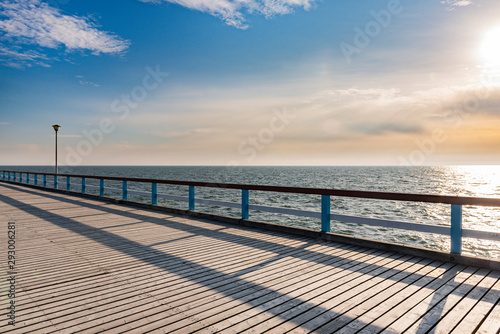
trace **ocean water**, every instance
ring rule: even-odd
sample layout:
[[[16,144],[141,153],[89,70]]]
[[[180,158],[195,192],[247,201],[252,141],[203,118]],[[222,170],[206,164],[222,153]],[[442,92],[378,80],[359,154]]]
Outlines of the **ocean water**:
[[[385,167],[289,167],[279,166],[257,167],[189,166],[83,166],[79,167],[60,167],[58,173],[167,179],[174,180],[268,185],[379,191],[421,194],[456,195],[500,198],[500,166]],[[446,226],[450,226],[450,205],[440,204],[332,197],[331,213]],[[449,237],[440,235],[332,221],[332,232],[354,236],[446,251],[450,249]],[[320,211],[320,196],[250,191],[250,204],[263,205],[316,211]],[[500,232],[500,208],[463,206],[463,228]],[[317,230],[321,227],[319,219],[308,218],[254,211],[250,211],[250,219]],[[482,240],[463,238],[463,253],[500,259],[500,243]],[[241,191],[196,187],[196,197],[201,198],[237,202],[241,200]],[[229,216],[240,217],[239,209],[196,204],[196,210]],[[158,193],[187,196],[188,190],[186,186],[158,185]],[[53,166],[5,166],[0,169],[39,172],[53,172]],[[158,204],[187,209],[187,203],[183,202],[160,199]],[[129,183],[129,190],[150,191],[150,184]],[[129,195],[130,200],[149,202],[150,198],[146,196]],[[106,187],[121,188],[121,182],[106,181]],[[87,179],[87,185],[99,185],[97,180]],[[120,197],[120,193],[107,193],[108,196]],[[65,188],[65,182],[61,182],[60,186]]]

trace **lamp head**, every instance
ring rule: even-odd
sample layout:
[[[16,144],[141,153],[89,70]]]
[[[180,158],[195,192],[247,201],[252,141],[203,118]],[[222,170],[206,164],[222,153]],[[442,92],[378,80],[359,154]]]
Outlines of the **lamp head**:
[[[57,125],[52,125],[52,126],[56,132],[61,128],[61,126],[56,124]]]

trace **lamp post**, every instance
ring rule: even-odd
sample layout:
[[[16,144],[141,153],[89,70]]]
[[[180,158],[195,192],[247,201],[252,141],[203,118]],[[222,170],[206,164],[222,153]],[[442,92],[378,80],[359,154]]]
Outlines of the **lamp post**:
[[[57,133],[61,126],[56,124],[57,125],[52,125],[55,131],[55,174],[58,174],[58,170],[57,153]]]

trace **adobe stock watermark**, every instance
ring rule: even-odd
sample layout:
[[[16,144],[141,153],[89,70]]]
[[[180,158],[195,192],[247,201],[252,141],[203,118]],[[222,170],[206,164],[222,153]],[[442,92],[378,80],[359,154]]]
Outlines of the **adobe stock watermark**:
[[[479,109],[481,101],[485,100],[491,95],[492,87],[486,82],[482,82],[467,93],[464,98],[453,106],[452,111],[445,119],[445,122],[449,123],[452,129],[456,130],[462,126],[467,118],[468,118]],[[424,164],[430,156],[436,152],[438,146],[446,141],[448,137],[445,130],[442,128],[437,128],[432,131],[429,137],[415,140],[416,148],[406,156],[399,155],[399,166],[419,166]]]
[[[273,142],[277,134],[285,130],[297,116],[293,114],[290,110],[285,107],[281,112],[275,109],[272,112],[273,115],[270,119],[267,127],[264,127],[259,130],[256,135],[247,137],[245,140],[241,141],[237,148],[237,154],[244,158],[244,163],[252,163],[257,158],[258,152],[261,152]],[[240,165],[239,161],[233,160],[228,162],[227,166],[238,166]]]
[[[393,16],[403,12],[403,7],[399,0],[390,0],[387,5],[386,9],[383,9],[377,12],[373,10],[369,12],[373,19],[365,24],[362,28],[358,26],[354,27],[355,34],[353,40],[353,45],[345,42],[340,43],[339,46],[348,64],[352,63],[352,56],[355,54],[360,54],[362,50],[369,46],[374,38],[380,35],[383,29],[387,27],[391,23]]]
[[[169,74],[161,71],[158,64],[155,69],[148,66],[145,69],[147,73],[143,78],[142,83],[132,88],[129,94],[122,94],[119,99],[115,99],[110,105],[110,110],[118,119],[122,121],[128,118],[131,110],[137,108],[140,102],[144,101],[151,91],[155,90],[164,80]],[[116,128],[115,121],[109,117],[105,117],[99,120],[97,127],[93,128],[89,130],[85,129],[81,132],[84,138],[78,142],[75,148],[68,145],[65,148],[67,152],[66,157],[66,165],[76,166],[82,163],[84,157],[89,156],[95,147],[101,145],[106,134],[112,133]]]

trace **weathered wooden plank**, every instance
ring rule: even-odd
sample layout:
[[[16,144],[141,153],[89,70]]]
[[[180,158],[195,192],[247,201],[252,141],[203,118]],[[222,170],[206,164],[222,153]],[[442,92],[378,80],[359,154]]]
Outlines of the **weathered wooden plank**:
[[[457,324],[457,320],[462,320],[465,316],[478,302],[487,292],[493,283],[494,284],[497,280],[497,279],[486,274],[474,287],[443,316],[442,315],[437,323],[433,328],[434,333],[450,333]]]
[[[235,284],[225,284],[222,289],[219,285],[216,291],[219,292],[214,294],[214,290],[206,290],[207,294],[202,291],[194,294],[189,290],[185,290],[184,295],[180,289],[172,289],[168,288],[155,290],[151,294],[164,302],[168,302],[171,306],[175,307],[178,311],[182,311],[183,305],[187,305],[188,308],[193,308],[198,305],[203,304],[210,307],[214,307],[219,303],[224,302],[225,296],[229,295],[234,298],[236,293],[247,294],[252,293],[252,290],[245,290],[245,284],[235,282]],[[140,326],[141,322],[141,319],[135,319],[135,323],[132,322],[133,319],[129,316],[127,316],[127,328],[131,328],[133,326]],[[279,275],[281,268],[277,264],[274,276],[275,275]],[[216,286],[211,286],[207,284],[204,284],[205,287],[216,288]],[[273,271],[269,269],[268,273],[273,276]],[[123,329],[119,328],[115,328],[112,330],[120,331]],[[193,289],[192,283],[186,288]],[[147,314],[149,314],[153,311],[159,311],[150,309]],[[164,295],[160,295],[163,289]],[[112,324],[105,324],[108,326]],[[173,320],[170,317],[169,320]]]
[[[376,278],[383,279],[371,288],[359,294],[342,304],[341,308],[337,308],[334,310],[340,314],[337,318],[328,320],[320,327],[314,329],[319,332],[334,332],[340,330],[343,332],[355,332],[365,325],[369,324],[372,319],[365,314],[369,311],[376,309],[377,314],[381,313],[382,304],[393,306],[396,301],[395,296],[402,293],[407,287],[414,283],[420,278],[424,277],[430,271],[432,271],[432,267],[427,266],[432,260],[414,259],[414,264],[409,263],[408,267],[399,266],[394,269],[401,270],[392,276],[380,276]],[[298,334],[298,330],[295,330]]]
[[[361,323],[354,321],[347,327],[359,330],[359,333],[372,333],[381,328],[384,328],[395,320],[399,318],[412,307],[419,302],[419,294],[422,294],[423,287],[429,287],[436,278],[454,265],[450,263],[444,263],[440,265],[433,263],[421,269],[425,275],[417,274],[417,279],[400,291],[391,296],[391,297],[373,309],[363,315],[363,322]],[[408,278],[415,278],[413,275]]]
[[[394,318],[394,312],[392,317],[394,321],[386,325],[386,329],[381,333],[397,333],[405,330],[417,321],[444,298],[453,292],[455,288],[477,271],[477,268],[461,266],[454,266],[439,275],[430,283],[421,288],[411,298],[406,300],[403,305],[397,306],[407,309],[405,313],[401,314]]]
[[[498,299],[494,307],[493,308],[483,321],[482,323],[477,330],[477,333],[480,334],[493,333],[497,334],[500,330],[500,299]],[[496,295],[493,299],[497,297]]]
[[[485,269],[478,270],[466,279],[453,289],[453,292],[439,297],[440,298],[439,302],[428,308],[421,318],[412,325],[408,330],[408,332],[424,332],[433,328],[449,311],[455,307],[457,303],[483,279],[488,272],[489,271]],[[462,319],[456,319],[457,323]],[[435,301],[438,298],[434,298]]]
[[[184,296],[173,296],[176,298],[182,297]],[[244,286],[242,285],[239,286],[242,288],[243,291]],[[184,301],[182,302],[185,302],[185,299],[184,298],[180,298]],[[279,270],[279,267],[277,267],[277,270]],[[269,273],[272,274],[272,272]],[[220,291],[219,289],[218,291]],[[155,293],[156,295],[156,292]]]
[[[453,329],[452,333],[464,333],[468,331],[475,330],[487,319],[488,314],[493,311],[496,303],[500,301],[500,279],[499,281],[500,273],[498,272],[494,272],[487,277],[496,281],[488,288],[490,288],[487,292],[473,307],[457,326]],[[500,328],[500,318],[497,324]],[[482,331],[478,331],[479,334]]]
[[[267,289],[261,289],[258,291],[248,295],[238,297],[236,302],[231,298],[227,299],[227,303],[217,308],[206,309],[202,308],[197,310],[191,309],[183,309],[183,313],[191,314],[194,310],[198,319],[203,319],[203,322],[192,323],[184,319],[163,328],[167,328],[171,333],[186,331],[191,332],[195,330],[203,328],[207,323],[215,323],[228,317],[237,314],[245,313],[255,307],[259,309],[264,308],[266,304],[273,303],[282,302],[284,297],[287,300],[296,298],[296,293],[305,286],[307,290],[312,289],[311,285],[322,285],[321,279],[324,275],[315,276],[304,278],[304,275],[288,278],[288,277],[278,285],[273,285],[269,286],[266,284]],[[217,325],[211,326],[218,329]],[[241,304],[241,301],[245,302],[247,304]]]
[[[320,310],[320,313],[324,308],[318,306],[321,302],[350,291],[356,286],[368,280],[374,276],[364,276],[364,273],[371,271],[373,275],[376,275],[376,270],[380,270],[380,266],[386,265],[392,262],[394,266],[398,264],[397,259],[401,256],[396,256],[396,259],[388,257],[382,257],[389,254],[381,253],[374,253],[375,256],[370,257],[366,257],[359,262],[350,266],[347,262],[344,270],[338,271],[328,277],[327,283],[313,289],[307,286],[290,296],[286,295],[280,299],[271,302],[267,311],[226,330],[231,331],[243,331],[250,327],[252,332],[258,332],[265,328],[272,328],[285,320],[294,318],[298,315],[307,311],[312,312]],[[279,317],[275,317],[278,313]]]
[[[380,291],[384,289],[383,284],[392,285],[400,279],[397,277],[407,270],[413,271],[412,267],[416,265],[410,258],[403,258],[395,261],[394,266],[384,265],[384,269],[380,270],[378,274],[371,277],[365,277],[366,281],[360,284],[357,284],[349,290],[340,294],[321,303],[316,303],[316,307],[293,318],[293,322],[289,321],[280,323],[279,325],[271,329],[270,333],[278,333],[291,330],[298,333],[309,332],[315,328],[323,326],[327,326],[329,322],[333,320],[335,324],[342,325],[350,320],[355,319],[348,314],[348,310],[355,308],[360,302],[360,300],[369,300],[374,296],[381,296]],[[327,293],[322,298],[327,298],[331,293]],[[333,331],[333,329],[328,328],[324,332]]]
[[[124,292],[122,289],[122,296]],[[133,289],[136,291],[137,291],[137,289]],[[178,289],[174,290],[177,291],[178,291]],[[143,291],[144,291],[144,290],[143,289]]]
[[[115,275],[114,275],[115,277],[117,276]],[[143,283],[142,281],[141,283]],[[66,290],[66,292],[67,292],[67,291]]]

